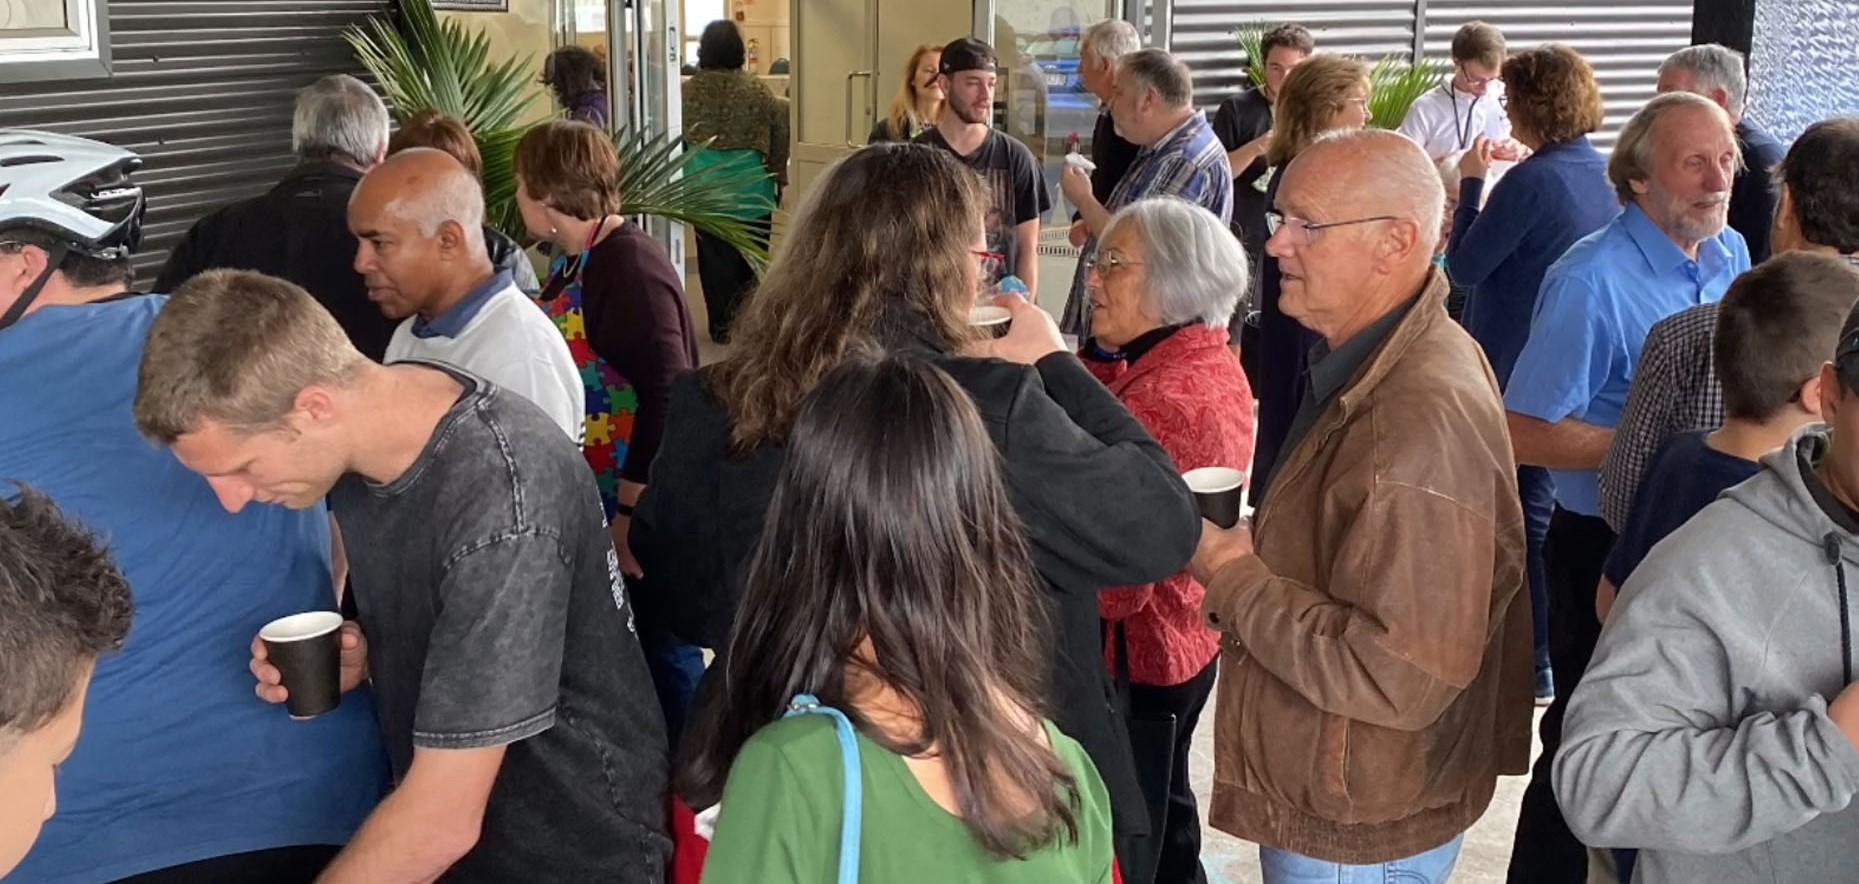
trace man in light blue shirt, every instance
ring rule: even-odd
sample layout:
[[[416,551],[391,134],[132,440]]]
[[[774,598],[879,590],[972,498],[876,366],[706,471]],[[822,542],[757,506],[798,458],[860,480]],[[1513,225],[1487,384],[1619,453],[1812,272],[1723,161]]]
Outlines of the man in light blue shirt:
[[[1599,633],[1593,595],[1614,537],[1600,513],[1597,471],[1609,448],[1645,338],[1655,323],[1686,308],[1719,300],[1733,279],[1751,266],[1743,236],[1726,226],[1729,195],[1740,159],[1731,120],[1721,107],[1696,96],[1678,93],[1656,97],[1628,122],[1608,166],[1609,177],[1626,208],[1611,224],[1573,244],[1545,275],[1527,343],[1518,359],[1504,398],[1518,463],[1549,468],[1556,488],[1556,505],[1545,547],[1549,602],[1549,643],[1557,698],[1541,721],[1542,751],[1523,801],[1510,868],[1512,881],[1578,881],[1586,876],[1587,852],[1566,827],[1550,787],[1549,764],[1558,748],[1565,705],[1587,665]]]
[[[0,129],[0,167],[24,155],[0,200],[0,494],[11,495],[14,480],[31,484],[106,544],[134,596],[134,621],[121,652],[98,660],[85,700],[82,735],[57,775],[56,812],[8,884],[196,884],[226,881],[307,884],[359,827],[388,786],[385,750],[367,692],[350,693],[336,710],[298,722],[253,695],[248,664],[253,636],[275,617],[336,606],[328,516],[320,504],[300,513],[269,505],[236,519],[222,510],[207,483],[139,435],[130,412],[148,331],[167,298],[126,293],[141,215],[141,192],[127,176],[140,162],[126,151],[78,138]]]

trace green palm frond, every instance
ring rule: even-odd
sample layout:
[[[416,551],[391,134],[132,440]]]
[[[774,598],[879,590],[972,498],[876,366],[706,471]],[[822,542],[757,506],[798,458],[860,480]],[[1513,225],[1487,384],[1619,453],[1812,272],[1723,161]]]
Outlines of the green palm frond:
[[[1412,104],[1428,91],[1439,86],[1445,79],[1447,66],[1437,61],[1425,59],[1411,65],[1396,55],[1382,57],[1371,70],[1370,125],[1377,128],[1394,129],[1400,126]]]
[[[1241,25],[1233,30],[1245,58],[1247,73],[1253,85],[1262,86],[1265,82],[1265,65],[1262,46],[1264,34],[1266,29],[1264,25],[1255,22]]]
[[[428,0],[401,0],[398,19],[382,14],[344,34],[359,61],[379,82],[398,119],[403,121],[422,110],[436,110],[461,120],[472,133],[484,161],[483,178],[489,224],[520,241],[529,240],[515,198],[514,154],[537,96],[529,79],[536,65],[531,54],[495,63],[488,38],[481,30],[469,31],[457,20],[441,21]],[[749,192],[769,176],[760,168],[728,164],[694,167],[704,148],[685,149],[678,134],[621,133],[614,136],[623,173],[619,189],[624,213],[656,216],[689,225],[736,247],[758,268],[766,266],[769,251],[752,233],[742,216],[768,213]]]

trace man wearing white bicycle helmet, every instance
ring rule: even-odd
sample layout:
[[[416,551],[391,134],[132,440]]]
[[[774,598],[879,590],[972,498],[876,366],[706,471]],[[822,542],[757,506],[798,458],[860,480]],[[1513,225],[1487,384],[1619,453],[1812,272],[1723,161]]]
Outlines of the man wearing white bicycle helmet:
[[[107,542],[134,593],[135,623],[122,653],[99,660],[86,702],[82,736],[58,775],[57,812],[9,882],[309,882],[352,834],[386,789],[383,748],[367,694],[349,694],[338,709],[305,723],[253,697],[246,665],[252,635],[271,618],[336,606],[326,512],[255,506],[236,519],[223,511],[205,482],[137,433],[131,411],[146,334],[167,298],[131,294],[131,256],[138,244],[146,196],[129,176],[142,163],[133,153],[96,141],[30,130],[0,129],[0,379],[0,481],[31,484]]]

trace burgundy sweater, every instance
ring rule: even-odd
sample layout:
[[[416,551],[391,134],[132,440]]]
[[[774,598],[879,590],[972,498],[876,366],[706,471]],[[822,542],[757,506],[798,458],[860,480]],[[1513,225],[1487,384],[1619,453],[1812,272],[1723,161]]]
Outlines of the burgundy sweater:
[[[633,386],[639,402],[634,427],[619,478],[644,485],[664,431],[671,381],[700,364],[692,321],[676,271],[661,246],[639,226],[629,221],[592,248],[582,275],[583,310],[589,344],[594,352]]]

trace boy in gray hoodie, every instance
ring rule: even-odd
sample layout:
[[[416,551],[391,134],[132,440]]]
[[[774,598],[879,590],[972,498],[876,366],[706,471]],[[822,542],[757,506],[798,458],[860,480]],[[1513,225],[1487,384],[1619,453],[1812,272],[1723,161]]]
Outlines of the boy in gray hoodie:
[[[1593,661],[1571,701],[1553,774],[1557,797],[1573,833],[1590,846],[1641,848],[1634,881],[1814,884],[1859,880],[1859,811],[1847,810],[1859,787],[1859,689],[1852,688],[1854,662],[1848,576],[1859,578],[1859,362],[1859,309],[1846,318],[1833,361],[1800,393],[1818,397],[1827,426],[1808,427],[1764,460],[1756,477],[1730,490],[1654,548],[1629,578],[1601,636]],[[1859,295],[1859,273],[1835,280]]]

